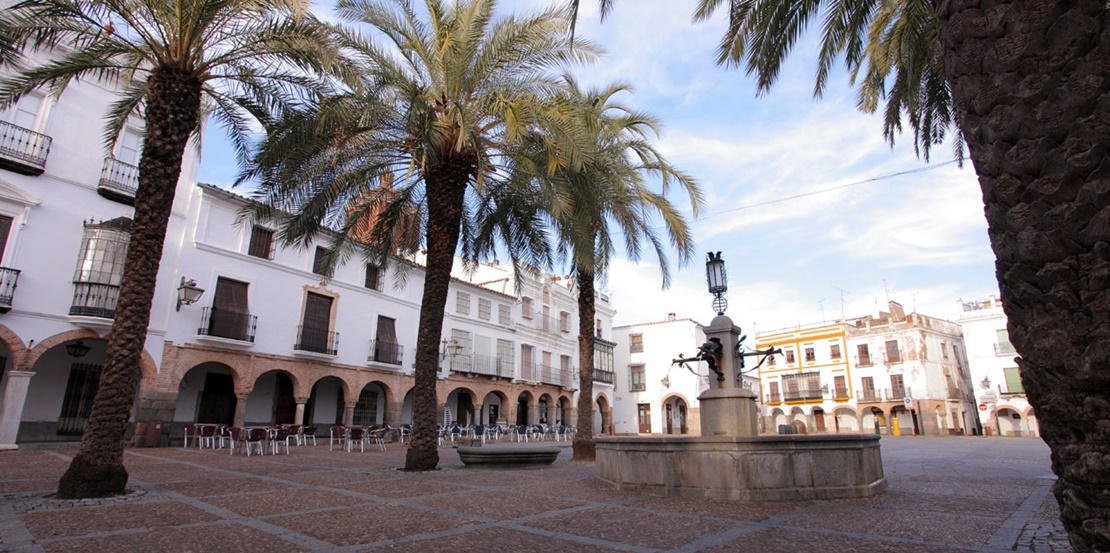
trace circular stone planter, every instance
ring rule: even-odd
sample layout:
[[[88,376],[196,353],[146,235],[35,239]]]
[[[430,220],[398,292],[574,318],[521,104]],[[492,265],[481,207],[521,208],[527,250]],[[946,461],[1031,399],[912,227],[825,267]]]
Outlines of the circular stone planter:
[[[558,456],[560,449],[553,447],[458,447],[457,450],[461,460],[467,467],[493,468],[504,467],[517,467],[552,464]]]

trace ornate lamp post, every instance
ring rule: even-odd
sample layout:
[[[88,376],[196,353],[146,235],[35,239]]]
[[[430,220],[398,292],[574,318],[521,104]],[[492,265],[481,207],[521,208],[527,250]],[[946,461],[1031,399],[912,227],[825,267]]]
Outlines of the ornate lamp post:
[[[706,264],[706,275],[709,292],[715,296],[711,306],[719,316],[723,316],[728,306],[727,300],[724,297],[724,293],[727,292],[727,275],[721,253],[719,250],[717,253],[709,252]]]

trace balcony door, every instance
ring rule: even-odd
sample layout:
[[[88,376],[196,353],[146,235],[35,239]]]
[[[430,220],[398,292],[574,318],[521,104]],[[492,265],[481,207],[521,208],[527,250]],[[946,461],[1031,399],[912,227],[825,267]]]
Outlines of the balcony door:
[[[301,340],[301,349],[319,353],[326,353],[330,350],[329,335],[331,320],[332,305],[334,298],[316,293],[308,292],[306,297],[304,315],[302,323]]]
[[[395,325],[395,319],[378,315],[375,347],[375,361],[396,365],[402,365],[400,348],[398,342]]]
[[[638,406],[638,419],[639,433],[644,434],[651,434],[651,413],[650,404],[644,403],[640,403]]]
[[[248,321],[249,317],[248,300],[248,283],[219,277],[217,283],[210,315],[208,332],[210,336],[214,336],[238,340],[248,340]]]

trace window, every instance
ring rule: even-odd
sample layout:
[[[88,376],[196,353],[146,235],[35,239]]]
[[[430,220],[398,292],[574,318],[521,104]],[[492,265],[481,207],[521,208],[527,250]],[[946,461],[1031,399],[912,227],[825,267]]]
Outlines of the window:
[[[544,286],[542,292],[542,302],[545,304],[550,304],[551,300],[550,299],[550,286]]]
[[[642,334],[634,334],[630,336],[630,352],[634,353],[639,352],[643,352],[643,338]]]
[[[608,372],[610,373],[614,371],[614,351],[611,343],[605,343],[595,340],[594,367],[596,370]]]
[[[11,226],[13,222],[13,218],[5,215],[0,215],[0,262],[2,262],[4,258],[4,254],[6,250],[6,246],[10,233]]]
[[[491,320],[491,300],[483,298],[479,298],[478,307],[478,311],[479,319],[487,321]]]
[[[560,368],[562,380],[560,384],[566,387],[572,387],[573,383],[576,382],[576,375],[572,374],[571,367],[571,357],[568,355],[560,355]]]
[[[101,374],[101,365],[74,363],[70,369],[69,376],[58,422],[57,435],[82,435],[91,412],[92,404]]]
[[[868,344],[857,344],[857,362],[858,366],[871,366],[872,362],[870,357],[869,348]]]
[[[376,265],[368,262],[365,266],[365,278],[364,287],[371,290],[380,291],[383,289],[383,271]]]
[[[40,126],[40,117],[45,100],[44,94],[35,92],[28,94],[22,98],[14,105],[0,112],[0,120],[10,123],[28,130],[38,131]]]
[[[630,391],[636,392],[646,390],[645,367],[642,363],[635,365],[630,365]]]
[[[769,392],[768,403],[779,403],[781,400],[779,384],[778,382],[769,382]]]
[[[499,304],[499,324],[504,326],[508,326],[512,324],[511,313],[511,308],[507,305]]]
[[[878,401],[879,398],[875,391],[873,377],[862,377],[861,382],[860,401]]]
[[[254,337],[251,327],[248,305],[248,283],[222,277],[218,277],[211,307],[206,327],[207,335],[243,341],[253,341]]]
[[[804,350],[804,357],[806,362],[815,362],[815,349],[812,347],[805,347]]]
[[[1023,393],[1023,387],[1019,369],[1016,367],[1006,367],[1004,371],[1006,383],[1006,393],[1011,394]]]
[[[379,362],[394,365],[402,365],[402,347],[398,342],[396,330],[396,323],[395,319],[388,317],[379,315],[377,319],[377,325],[376,336],[373,347],[373,360]]]
[[[599,318],[596,321],[596,332],[595,336],[600,338],[601,336],[602,338],[602,322]]]
[[[522,297],[521,304],[522,314],[522,318],[528,319],[532,319],[532,299],[528,297]]]
[[[264,259],[273,259],[274,251],[274,231],[270,229],[256,225],[253,225],[248,250],[248,255]]]
[[[470,311],[470,297],[469,293],[458,291],[456,298],[456,313],[463,315],[469,315]]]
[[[122,132],[116,147],[115,159],[123,163],[138,167],[142,151],[142,135],[141,131],[129,127]]]
[[[473,347],[471,333],[467,331],[456,329],[452,329],[451,334],[451,340],[456,342],[459,346],[458,353],[453,358],[449,358],[450,366],[451,370],[463,372],[472,372],[472,357]]]
[[[886,363],[899,363],[902,361],[897,340],[890,340],[885,342]]]
[[[74,297],[69,314],[75,316],[87,316],[113,319],[127,251],[131,235],[131,220],[122,217],[101,223],[85,223],[78,262],[74,277]]]
[[[782,379],[785,389],[785,401],[808,400],[815,399],[820,400],[823,396],[820,380],[820,372],[814,371],[804,373],[783,375]]]
[[[544,305],[542,309],[541,327],[543,331],[548,332],[552,332],[551,323],[552,319],[550,315],[550,306]]]
[[[947,350],[947,346],[946,342],[941,341],[941,348],[942,358],[944,359],[948,359],[949,355]]]
[[[331,263],[332,251],[328,248],[317,246],[315,250],[315,254],[312,268],[312,272],[318,275],[325,276],[329,276]]]
[[[786,363],[790,364],[795,363],[795,354],[793,349],[785,349],[784,354]]]
[[[835,399],[845,399],[849,397],[845,376],[834,376],[834,387]]]
[[[830,344],[830,357],[833,359],[841,359],[841,349],[840,344]]]
[[[766,358],[766,362],[769,367],[771,366],[775,366],[777,361],[776,360],[777,356],[773,354],[772,355],[768,355]]]
[[[497,371],[499,376],[508,377],[513,377],[514,357],[513,341],[508,340],[497,339]]]
[[[301,328],[299,330],[299,339],[294,349],[304,351],[333,355],[337,353],[335,333],[330,331],[334,297],[310,292],[306,292],[304,311]]]
[[[899,374],[890,375],[891,388],[892,396],[888,399],[899,400],[906,396],[904,385],[903,375]]]
[[[565,333],[570,333],[570,313],[563,310],[560,314],[560,330]]]
[[[534,347],[527,344],[521,344],[521,356],[522,360],[521,371],[521,378],[525,380],[532,381],[536,380],[537,376],[534,357]]]
[[[377,410],[378,412],[379,395],[377,391],[366,387],[362,391],[358,400],[354,408],[353,417],[353,425],[366,426],[373,425],[378,423]]]

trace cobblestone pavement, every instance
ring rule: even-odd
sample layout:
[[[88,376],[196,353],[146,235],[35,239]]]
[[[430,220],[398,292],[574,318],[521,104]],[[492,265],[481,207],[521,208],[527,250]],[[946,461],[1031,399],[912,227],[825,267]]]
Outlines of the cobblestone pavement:
[[[564,449],[553,466],[523,469],[465,469],[453,448],[440,448],[440,470],[427,473],[400,473],[405,445],[390,444],[387,451],[331,452],[326,445],[294,447],[288,456],[230,456],[226,450],[131,449],[125,454],[132,494],[103,500],[61,501],[49,498],[73,451],[57,450],[0,452],[0,550],[15,553],[62,552],[358,552],[362,551],[637,552],[825,551],[868,552],[1018,551],[1043,553],[1070,551],[1050,489],[1053,482],[1047,447],[1040,440],[957,437],[883,438],[881,445],[888,490],[874,499],[767,503],[683,500],[617,492],[595,478],[593,464],[570,461],[569,443],[554,444]]]

